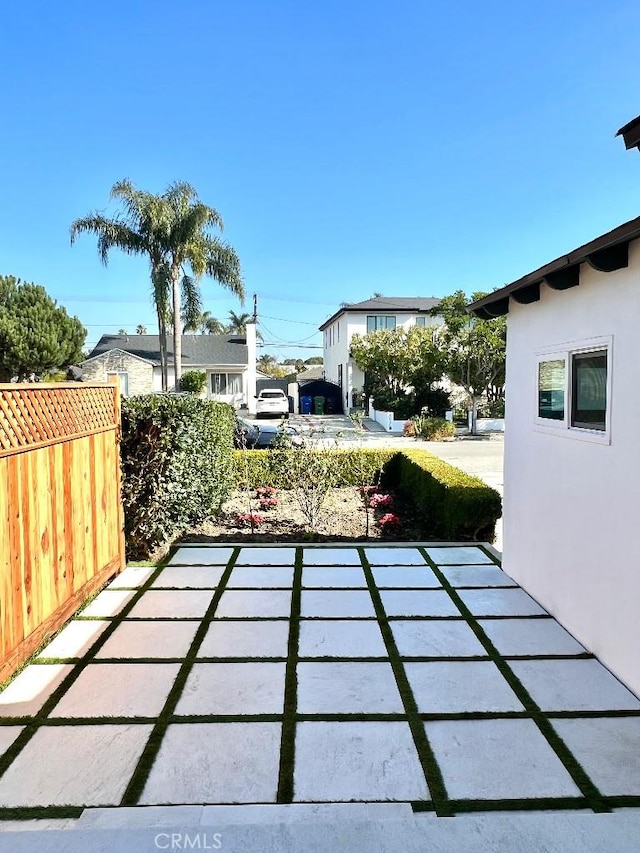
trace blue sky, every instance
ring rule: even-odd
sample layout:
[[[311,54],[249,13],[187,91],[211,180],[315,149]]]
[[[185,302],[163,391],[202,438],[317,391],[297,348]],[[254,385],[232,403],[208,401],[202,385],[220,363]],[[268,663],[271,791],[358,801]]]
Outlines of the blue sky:
[[[155,331],[146,262],[114,253],[107,270],[100,265],[94,238],[85,235],[71,248],[67,231],[72,220],[95,210],[116,213],[107,201],[111,184],[126,176],[142,189],[161,193],[173,180],[186,180],[224,217],[226,238],[240,254],[248,296],[257,292],[265,351],[281,357],[318,355],[321,338],[316,327],[344,302],[360,301],[374,294],[439,296],[458,289],[490,291],[640,213],[640,156],[613,137],[617,129],[640,112],[637,65],[640,6],[635,0],[397,0],[393,4],[376,0],[113,0],[105,5],[76,0],[25,0],[3,8],[0,36],[0,272],[40,283],[89,329],[87,343],[140,323]],[[202,282],[204,307],[223,319],[240,305],[215,283]]]

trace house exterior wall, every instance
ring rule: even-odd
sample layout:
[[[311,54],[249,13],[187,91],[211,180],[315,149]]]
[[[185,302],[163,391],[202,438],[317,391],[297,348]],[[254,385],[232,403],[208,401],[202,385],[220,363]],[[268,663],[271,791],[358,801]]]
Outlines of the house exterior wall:
[[[342,365],[343,402],[346,412],[352,406],[352,390],[362,391],[364,383],[364,374],[351,358],[349,354],[351,340],[354,334],[367,334],[367,316],[396,316],[396,328],[408,328],[416,324],[416,314],[400,312],[390,309],[385,311],[373,310],[360,312],[348,311],[338,317],[323,333],[323,355],[326,380],[338,383],[339,375],[339,366]],[[421,314],[427,326],[438,325],[442,320],[437,317]]]
[[[137,357],[120,350],[112,350],[82,363],[84,381],[106,381],[108,373],[128,373],[128,395],[143,394],[154,392],[154,369],[152,364]]]
[[[557,292],[542,284],[540,301],[523,306],[510,299],[507,344],[504,522],[504,570],[516,580],[633,691],[640,694],[640,575],[635,546],[640,478],[639,408],[636,371],[638,362],[637,334],[640,315],[640,241],[631,244],[629,268],[604,274],[582,264],[579,287]],[[611,380],[609,400],[610,443],[596,443],[570,430],[540,431],[535,422],[537,399],[537,349],[612,335],[608,370]]]

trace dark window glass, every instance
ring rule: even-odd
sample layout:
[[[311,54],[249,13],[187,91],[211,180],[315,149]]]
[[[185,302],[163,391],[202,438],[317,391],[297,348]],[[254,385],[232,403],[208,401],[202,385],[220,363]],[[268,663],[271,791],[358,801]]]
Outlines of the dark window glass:
[[[577,353],[572,355],[572,383],[571,426],[604,431],[606,427],[607,351],[603,350],[597,352]]]
[[[557,360],[543,361],[539,362],[538,377],[538,417],[555,420],[563,420],[565,411],[565,362],[562,358]]]
[[[396,317],[391,315],[384,316],[370,315],[367,318],[367,332],[369,332],[384,329],[388,329],[392,330],[396,328]]]

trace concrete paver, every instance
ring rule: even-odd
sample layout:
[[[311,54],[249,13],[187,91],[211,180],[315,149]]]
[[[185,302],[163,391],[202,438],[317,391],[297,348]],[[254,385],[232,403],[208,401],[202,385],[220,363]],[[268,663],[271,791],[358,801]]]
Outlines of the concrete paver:
[[[386,657],[386,649],[378,624],[372,620],[368,621],[310,620],[303,620],[300,625],[299,650],[299,657]]]
[[[309,663],[301,662],[297,666],[298,688],[298,712],[302,714],[310,714],[403,713],[403,706],[391,666],[388,662],[327,662]]]
[[[286,621],[213,621],[198,651],[199,657],[248,657],[286,657],[288,648],[289,626]]]

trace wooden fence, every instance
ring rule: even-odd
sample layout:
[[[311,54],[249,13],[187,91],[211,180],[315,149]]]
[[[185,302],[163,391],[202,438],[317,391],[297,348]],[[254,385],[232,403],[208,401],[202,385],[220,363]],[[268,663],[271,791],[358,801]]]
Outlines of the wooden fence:
[[[38,384],[0,385],[0,682],[8,676],[107,579],[125,566],[119,458],[120,402],[116,384],[72,383],[50,385]]]

